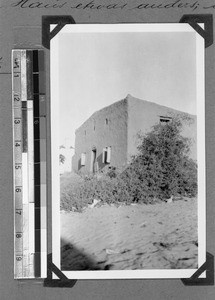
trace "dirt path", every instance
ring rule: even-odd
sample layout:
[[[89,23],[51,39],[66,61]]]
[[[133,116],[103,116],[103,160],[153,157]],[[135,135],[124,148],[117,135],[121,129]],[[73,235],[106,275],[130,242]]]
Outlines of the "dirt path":
[[[153,205],[141,205],[121,206],[117,207],[106,205],[94,209],[87,208],[83,213],[71,212],[61,212],[62,261],[62,270],[87,270],[98,269],[102,270],[161,269],[172,269],[197,268],[197,253],[198,249],[197,238],[197,203],[196,199],[190,199],[187,201],[182,200],[168,204],[164,203]]]

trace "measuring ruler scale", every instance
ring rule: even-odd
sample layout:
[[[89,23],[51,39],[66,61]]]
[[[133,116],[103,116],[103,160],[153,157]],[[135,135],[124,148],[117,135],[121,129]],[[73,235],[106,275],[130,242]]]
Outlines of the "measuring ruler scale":
[[[27,278],[46,277],[46,202],[46,133],[45,94],[44,53],[42,50],[13,50],[12,55],[12,90],[13,112],[13,143],[14,187],[14,275],[16,279]]]

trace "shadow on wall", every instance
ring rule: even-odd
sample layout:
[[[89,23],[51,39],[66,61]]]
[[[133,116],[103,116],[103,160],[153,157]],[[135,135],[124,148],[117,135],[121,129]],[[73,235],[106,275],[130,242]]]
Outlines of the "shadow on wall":
[[[98,167],[99,165],[99,170],[103,169],[106,165],[106,164],[102,162],[102,158],[103,154],[102,153],[97,157]]]
[[[82,168],[81,161],[81,157],[78,161],[78,171]]]
[[[88,270],[101,270],[103,269],[99,266],[99,262],[97,262],[88,255],[70,243],[68,243],[62,239],[61,240],[61,270],[63,271],[67,271]]]

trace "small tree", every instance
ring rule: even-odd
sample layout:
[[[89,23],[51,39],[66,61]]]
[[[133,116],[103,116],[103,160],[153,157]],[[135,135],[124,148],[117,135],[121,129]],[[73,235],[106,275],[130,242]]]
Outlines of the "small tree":
[[[138,153],[132,160],[131,164],[123,173],[123,178],[127,183],[129,189],[133,196],[133,201],[139,201],[150,202],[150,199],[160,198],[161,199],[167,198],[173,195],[195,196],[197,192],[197,164],[193,160],[189,158],[190,145],[191,145],[190,139],[186,138],[181,135],[182,127],[182,121],[178,118],[173,118],[170,122],[163,124],[159,123],[152,128],[152,131],[145,135],[139,134],[140,143],[138,147]]]

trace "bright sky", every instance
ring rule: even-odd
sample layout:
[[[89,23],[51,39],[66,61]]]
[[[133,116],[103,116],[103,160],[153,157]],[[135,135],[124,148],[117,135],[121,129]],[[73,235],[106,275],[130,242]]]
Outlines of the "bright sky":
[[[115,32],[113,33],[59,33],[59,52],[59,95],[60,107],[59,111],[60,115],[60,144],[65,144],[66,138],[73,147],[75,138],[74,132],[80,125],[96,111],[126,97],[128,94],[141,99],[153,102],[173,108],[196,115],[196,45],[195,34],[188,32],[160,32],[120,33]]]

